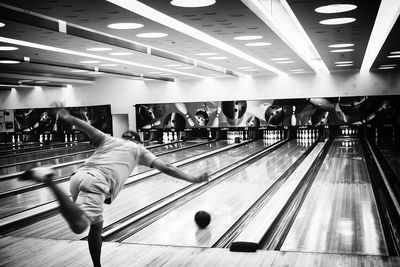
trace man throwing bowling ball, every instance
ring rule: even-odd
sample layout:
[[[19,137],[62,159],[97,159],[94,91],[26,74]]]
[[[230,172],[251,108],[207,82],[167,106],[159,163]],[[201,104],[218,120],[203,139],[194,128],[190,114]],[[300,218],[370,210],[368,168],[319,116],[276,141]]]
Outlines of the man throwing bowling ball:
[[[57,112],[58,118],[76,127],[76,128],[86,133],[96,148],[94,154],[70,177],[70,189],[73,201],[56,186],[52,179],[56,173],[50,168],[40,167],[29,170],[22,175],[20,179],[31,179],[42,182],[52,190],[60,204],[60,211],[74,233],[81,234],[89,225],[88,243],[90,253],[94,266],[101,266],[100,255],[101,255],[103,219],[103,203],[111,204],[122,188],[128,177],[138,164],[155,168],[164,173],[173,177],[195,183],[203,182],[208,180],[208,174],[191,175],[182,171],[176,167],[162,161],[140,144],[140,136],[135,131],[128,131],[120,138],[113,137],[104,133],[82,120],[73,116],[59,104],[55,104],[59,108]]]

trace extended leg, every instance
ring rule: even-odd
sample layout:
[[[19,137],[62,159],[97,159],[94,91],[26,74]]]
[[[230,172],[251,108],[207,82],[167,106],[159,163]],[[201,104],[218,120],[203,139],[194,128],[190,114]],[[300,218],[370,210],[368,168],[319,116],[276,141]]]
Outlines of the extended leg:
[[[79,234],[83,232],[89,225],[89,221],[83,211],[62,191],[52,180],[55,174],[51,168],[39,167],[25,172],[20,178],[23,179],[32,179],[39,182],[42,182],[50,188],[56,197],[59,203],[59,207],[62,214],[68,223],[70,227],[73,232]]]

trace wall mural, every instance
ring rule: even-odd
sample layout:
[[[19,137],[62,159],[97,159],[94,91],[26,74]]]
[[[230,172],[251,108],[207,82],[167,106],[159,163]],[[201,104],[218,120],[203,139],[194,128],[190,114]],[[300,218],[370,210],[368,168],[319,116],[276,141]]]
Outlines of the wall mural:
[[[65,141],[69,142],[76,141],[84,141],[88,140],[86,135],[78,131],[68,124],[58,119],[56,115],[57,108],[33,108],[29,109],[16,109],[12,110],[13,117],[12,136],[13,142],[36,142]],[[99,106],[69,107],[65,107],[73,115],[84,120],[90,124],[106,133],[112,134],[112,128],[111,105],[101,105]],[[2,139],[7,138],[8,134],[2,134]]]
[[[371,96],[349,97],[321,98],[293,99],[263,100],[242,100],[211,102],[170,103],[158,104],[140,104],[135,106],[137,125],[138,130],[164,129],[162,128],[181,130],[192,128],[239,127],[297,126],[343,125],[354,124],[358,125],[365,124],[400,124],[400,95],[395,96]]]

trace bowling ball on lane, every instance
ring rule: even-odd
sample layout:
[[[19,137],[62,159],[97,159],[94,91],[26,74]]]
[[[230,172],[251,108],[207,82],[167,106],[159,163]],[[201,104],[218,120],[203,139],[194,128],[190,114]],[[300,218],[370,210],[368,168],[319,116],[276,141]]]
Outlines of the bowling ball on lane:
[[[179,130],[184,130],[184,129],[186,125],[186,119],[181,114],[177,113],[171,113],[165,117],[164,122],[164,128],[169,128]]]
[[[235,126],[239,124],[240,124],[247,109],[247,102],[245,101],[223,101],[221,104],[221,109],[226,118],[228,123]]]
[[[276,105],[272,105],[268,107],[265,112],[265,119],[268,124],[273,125],[277,125],[281,124],[284,120],[284,111],[282,107]]]
[[[194,216],[195,221],[198,226],[198,227],[202,229],[207,227],[211,221],[211,217],[209,213],[201,210],[201,211],[196,212],[195,217]]]

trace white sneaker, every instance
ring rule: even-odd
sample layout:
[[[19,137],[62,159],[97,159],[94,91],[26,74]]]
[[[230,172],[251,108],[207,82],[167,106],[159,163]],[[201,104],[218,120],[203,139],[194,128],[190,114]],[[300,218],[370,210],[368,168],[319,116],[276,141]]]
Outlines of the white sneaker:
[[[39,182],[43,182],[43,183],[51,181],[51,180],[55,175],[54,169],[50,167],[38,167],[25,171],[19,178],[22,180],[27,180],[31,179],[36,181]]]

